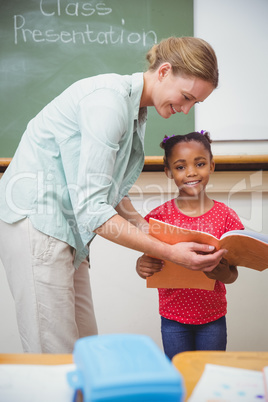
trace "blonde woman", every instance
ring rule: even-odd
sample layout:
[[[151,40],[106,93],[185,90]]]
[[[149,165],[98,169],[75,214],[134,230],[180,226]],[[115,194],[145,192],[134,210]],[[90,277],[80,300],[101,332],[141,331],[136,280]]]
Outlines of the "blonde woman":
[[[89,245],[96,234],[126,247],[164,259],[169,259],[190,269],[213,269],[220,261],[224,251],[219,251],[213,254],[201,255],[212,250],[209,246],[190,243],[168,246],[147,235],[148,224],[135,210],[128,196],[128,191],[141,173],[144,162],[144,140],[147,112],[147,107],[153,106],[164,119],[181,112],[187,114],[194,104],[205,100],[218,85],[218,69],[216,56],[209,44],[200,39],[189,37],[177,38],[171,37],[154,46],[147,54],[149,66],[147,71],[127,76],[112,74],[101,75],[80,80],[72,85],[45,107],[27,126],[13,160],[0,181],[0,254],[15,302],[19,331],[24,351],[35,353],[71,353],[76,340],[80,337],[96,334],[97,328],[91,295],[88,271],[89,265]]]

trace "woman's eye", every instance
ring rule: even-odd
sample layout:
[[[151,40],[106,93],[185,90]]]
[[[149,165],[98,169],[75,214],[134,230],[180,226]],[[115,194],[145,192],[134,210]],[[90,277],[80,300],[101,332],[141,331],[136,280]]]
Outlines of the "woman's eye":
[[[184,96],[185,100],[190,101],[190,98],[185,95]]]

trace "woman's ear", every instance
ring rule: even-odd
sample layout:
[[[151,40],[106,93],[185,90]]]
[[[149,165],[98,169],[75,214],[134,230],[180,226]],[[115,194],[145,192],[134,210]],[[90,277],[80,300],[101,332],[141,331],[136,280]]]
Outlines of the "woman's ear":
[[[167,62],[168,63],[164,63],[159,67],[158,72],[158,76],[160,80],[161,80],[167,76],[172,70],[172,68],[171,64]]]
[[[165,168],[164,170],[166,175],[169,179],[173,179],[173,177],[172,173],[169,168],[165,167]]]

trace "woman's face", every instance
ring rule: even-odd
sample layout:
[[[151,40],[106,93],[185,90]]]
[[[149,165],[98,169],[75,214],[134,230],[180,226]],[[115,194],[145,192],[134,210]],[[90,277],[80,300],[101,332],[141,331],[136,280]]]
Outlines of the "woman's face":
[[[158,77],[153,87],[151,95],[152,104],[156,109],[159,115],[164,118],[168,118],[172,115],[180,112],[187,114],[196,103],[202,102],[211,94],[214,89],[212,84],[199,78],[174,75],[172,71],[170,63],[166,63],[158,68]]]

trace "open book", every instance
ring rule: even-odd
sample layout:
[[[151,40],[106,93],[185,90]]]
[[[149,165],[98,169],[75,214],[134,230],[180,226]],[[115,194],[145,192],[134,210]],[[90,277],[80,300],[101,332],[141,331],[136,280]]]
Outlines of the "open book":
[[[228,261],[230,265],[248,267],[260,271],[268,268],[268,235],[245,230],[235,230],[224,233],[220,240],[210,234],[178,227],[152,218],[149,219],[149,233],[160,240],[169,244],[175,244],[179,242],[195,242],[214,246],[216,250],[225,248],[229,252],[224,256]],[[147,287],[152,288],[197,288],[209,290],[213,290],[215,281],[208,278],[202,271],[193,271],[173,263],[166,261],[162,271],[153,275],[147,279]]]

